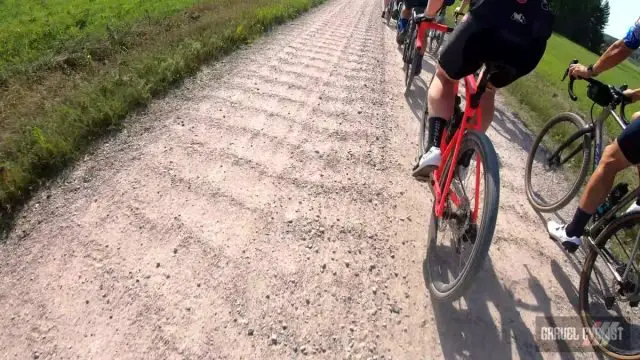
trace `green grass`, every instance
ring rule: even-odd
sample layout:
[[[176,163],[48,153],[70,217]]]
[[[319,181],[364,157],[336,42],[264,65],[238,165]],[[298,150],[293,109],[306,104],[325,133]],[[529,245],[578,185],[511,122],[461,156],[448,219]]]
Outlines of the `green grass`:
[[[69,44],[86,42],[90,38],[101,38],[112,29],[121,29],[141,21],[153,21],[175,14],[199,1],[196,0],[167,0],[163,1],[143,0],[50,0],[44,1],[6,0],[0,3],[0,73],[11,73],[11,69],[19,68],[32,63],[41,62],[54,57]]]
[[[547,49],[541,62],[533,73],[517,81],[507,88],[507,92],[516,100],[518,106],[525,106],[530,113],[528,123],[536,130],[557,112],[574,110],[588,117],[592,103],[586,95],[586,81],[575,81],[575,93],[578,97],[578,101],[574,103],[569,99],[567,91],[568,79],[561,83],[561,77],[572,59],[578,59],[584,64],[594,63],[598,56],[579,46],[564,37],[554,34],[549,40]],[[606,72],[597,78],[604,83],[619,86],[626,83],[631,88],[640,87],[640,69],[628,60],[617,67]],[[620,127],[610,120],[607,124],[607,130],[613,135],[619,133]],[[636,111],[640,111],[640,106],[634,104],[626,108],[628,118]],[[593,112],[598,112],[600,108],[596,107]]]
[[[577,102],[570,101],[567,90],[568,80],[561,81],[562,75],[572,59],[577,59],[584,64],[590,64],[595,62],[598,56],[563,37],[555,34],[550,38],[544,57],[534,72],[520,79],[506,89],[508,103],[514,110],[518,110],[527,127],[536,135],[550,118],[561,112],[568,111],[574,111],[582,115],[586,122],[590,122],[592,102],[587,96],[586,91],[587,82],[583,81],[575,81],[574,92],[578,98]],[[640,68],[628,61],[625,62],[601,75],[597,79],[607,84],[618,86],[626,84],[631,88],[640,88]],[[605,142],[614,139],[622,130],[615,120],[611,118],[605,122]],[[617,180],[629,183],[632,187],[638,185],[638,178],[634,171],[624,171]],[[636,103],[626,107],[626,115],[629,120],[633,113],[640,110],[640,106]],[[596,105],[593,111],[595,118],[599,114],[602,108]],[[571,134],[566,133],[564,139]]]
[[[121,126],[121,122],[131,110],[147,104],[153,97],[161,94],[182,79],[195,73],[200,65],[223,55],[252,40],[271,27],[298,15],[323,0],[213,0],[205,1],[163,0],[149,1],[99,0],[43,1],[0,1],[0,19],[11,21],[12,25],[0,24],[0,45],[13,49],[0,59],[5,71],[0,83],[0,204],[3,217],[9,219],[16,209],[42,181],[55,174],[79,156],[97,138]],[[78,14],[84,14],[88,20],[84,29],[73,28]],[[59,19],[61,25],[55,28],[55,35],[42,29]],[[9,37],[3,32],[5,28],[21,29]],[[3,11],[9,8],[13,11],[8,14]]]

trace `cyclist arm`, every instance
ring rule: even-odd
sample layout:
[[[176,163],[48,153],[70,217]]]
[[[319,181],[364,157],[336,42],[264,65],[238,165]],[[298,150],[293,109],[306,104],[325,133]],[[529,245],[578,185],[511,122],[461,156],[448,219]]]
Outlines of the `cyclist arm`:
[[[619,40],[614,42],[596,62],[593,66],[593,75],[591,76],[596,76],[614,67],[629,57],[635,50],[635,49],[628,47],[624,40]]]
[[[569,75],[576,77],[587,78],[598,75],[614,67],[629,57],[634,51],[640,47],[640,18],[629,30],[627,34],[624,38],[613,43],[597,61],[592,67],[592,72],[582,64],[571,65]]]
[[[436,17],[439,11],[442,7],[444,2],[444,0],[429,0],[425,12],[426,16],[433,18]]]
[[[462,0],[461,5],[455,10],[461,13],[465,13],[470,1],[471,0]]]

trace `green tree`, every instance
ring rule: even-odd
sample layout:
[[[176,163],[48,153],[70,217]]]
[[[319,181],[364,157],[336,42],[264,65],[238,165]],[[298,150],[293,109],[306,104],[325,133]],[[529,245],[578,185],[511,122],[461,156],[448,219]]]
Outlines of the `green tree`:
[[[596,0],[553,0],[552,3],[553,10],[556,16],[555,31],[565,36],[575,42],[595,52],[600,52],[600,48],[604,40],[604,29],[608,21],[610,9],[608,1]]]

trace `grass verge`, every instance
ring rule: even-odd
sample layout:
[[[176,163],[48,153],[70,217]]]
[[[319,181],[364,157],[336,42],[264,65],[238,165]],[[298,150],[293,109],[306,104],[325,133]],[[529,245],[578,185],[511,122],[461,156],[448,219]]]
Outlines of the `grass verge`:
[[[15,211],[44,180],[56,174],[82,153],[97,138],[109,131],[120,127],[122,121],[131,110],[149,103],[152,98],[163,93],[180,80],[195,73],[202,64],[226,54],[244,44],[248,43],[273,26],[295,17],[324,0],[249,0],[241,1],[220,0],[216,1],[202,1],[176,14],[106,32],[104,37],[87,37],[84,42],[76,40],[61,46],[56,56],[47,56],[48,61],[22,64],[23,71],[6,72],[0,82],[0,201],[3,219],[10,218]]]

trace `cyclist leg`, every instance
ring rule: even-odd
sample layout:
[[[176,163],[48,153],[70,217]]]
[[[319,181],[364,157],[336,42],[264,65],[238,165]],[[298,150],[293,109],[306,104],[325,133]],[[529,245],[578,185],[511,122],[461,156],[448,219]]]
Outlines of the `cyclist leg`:
[[[482,22],[475,19],[471,14],[467,14],[452,35],[451,39],[441,52],[436,77],[429,89],[428,100],[430,113],[429,124],[430,150],[420,159],[413,176],[421,178],[426,177],[440,162],[440,140],[444,126],[444,122],[453,115],[453,103],[456,94],[453,94],[453,87],[458,80],[477,71],[486,62],[503,64],[509,67],[492,74],[489,86],[481,100],[481,110],[483,118],[482,129],[485,131],[492,124],[496,90],[506,86],[535,69],[546,49],[546,40],[541,40],[534,42],[530,40],[525,42],[517,39],[507,38],[505,34],[487,26]]]
[[[411,13],[411,9],[413,6],[411,0],[403,0],[404,6],[401,12],[397,23],[398,29],[396,40],[399,45],[403,43],[406,36],[408,25],[409,20]]]
[[[423,60],[426,47],[425,47],[417,49],[416,57],[417,59],[417,65],[414,73],[416,76],[421,74]],[[428,0],[413,0],[415,1],[413,5],[418,8],[426,8],[428,4]],[[425,38],[423,42],[426,46],[430,45],[426,42],[431,40],[429,40],[428,32],[424,34],[426,39]]]
[[[422,178],[428,177],[433,170],[439,166],[441,157],[440,148],[441,138],[447,119],[452,118],[455,98],[454,88],[457,82],[465,76],[471,74],[481,67],[482,63],[481,59],[477,58],[471,48],[478,39],[479,26],[468,17],[457,26],[450,39],[441,51],[433,80],[428,90],[427,101],[429,110],[428,127],[428,144],[429,150],[419,159],[418,163],[414,168],[413,177]]]
[[[572,220],[569,224],[562,224],[551,221],[547,225],[550,236],[560,242],[570,252],[574,252],[579,247],[586,225],[600,204],[604,201],[611,190],[617,173],[633,165],[640,165],[640,149],[637,145],[640,141],[640,121],[634,121],[626,128],[614,142],[606,147],[602,158],[588,182]]]
[[[640,197],[638,197],[638,199],[633,203],[632,203],[626,211],[627,213],[632,212],[640,212]],[[640,117],[640,112],[637,112],[632,115],[631,120],[632,122],[637,121]],[[637,170],[639,178],[640,178],[640,166],[637,166]]]

